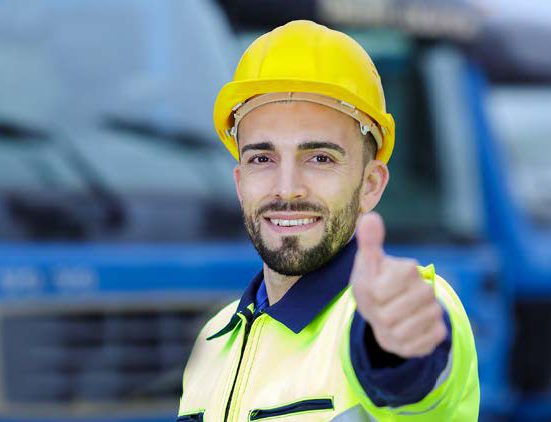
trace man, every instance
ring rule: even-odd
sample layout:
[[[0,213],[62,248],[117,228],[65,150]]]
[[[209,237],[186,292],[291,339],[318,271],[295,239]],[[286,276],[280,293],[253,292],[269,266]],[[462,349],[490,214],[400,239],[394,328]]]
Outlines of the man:
[[[262,271],[254,278],[240,300],[227,306],[205,325],[199,336],[184,374],[178,421],[241,421],[269,419],[280,421],[475,421],[478,415],[479,395],[476,354],[471,329],[465,312],[450,286],[431,267],[419,268],[413,260],[387,256],[383,251],[384,225],[380,216],[372,212],[389,181],[388,162],[394,144],[394,121],[385,110],[383,91],[377,71],[366,52],[348,36],[308,21],[294,21],[258,38],[245,52],[231,81],[219,92],[214,111],[215,126],[222,141],[238,161],[233,175],[247,230],[264,263]]]

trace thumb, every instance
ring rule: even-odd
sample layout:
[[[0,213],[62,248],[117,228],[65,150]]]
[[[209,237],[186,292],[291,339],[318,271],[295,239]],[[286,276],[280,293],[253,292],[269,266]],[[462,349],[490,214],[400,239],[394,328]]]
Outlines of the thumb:
[[[383,245],[385,234],[385,229],[382,217],[377,212],[371,212],[362,216],[358,225],[357,232],[358,251],[367,267],[372,274],[379,272],[384,255]]]

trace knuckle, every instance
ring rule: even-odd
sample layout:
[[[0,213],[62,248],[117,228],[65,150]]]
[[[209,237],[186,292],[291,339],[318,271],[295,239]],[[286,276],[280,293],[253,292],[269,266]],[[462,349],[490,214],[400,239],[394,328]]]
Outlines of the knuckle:
[[[422,357],[428,355],[434,351],[435,347],[434,345],[427,345],[427,346],[420,348],[417,351],[417,357]]]
[[[405,331],[400,327],[396,327],[392,329],[391,328],[391,333],[392,337],[398,341],[403,342],[408,339],[408,333]]]
[[[404,258],[401,264],[403,268],[404,273],[408,276],[413,277],[417,277],[418,275],[418,262],[414,259],[408,258]]]
[[[408,265],[407,272],[408,277],[409,277],[412,279],[418,279],[420,276],[417,267],[416,263],[411,263],[413,264]]]
[[[390,337],[383,332],[382,334],[380,330],[378,330],[374,329],[374,335],[376,340],[380,347],[384,349],[384,350],[391,351],[395,349],[394,345]]]
[[[443,317],[443,312],[442,307],[437,303],[433,303],[435,304],[432,304],[430,309],[430,313],[433,318],[437,320],[441,320]]]
[[[367,300],[365,301],[371,302],[371,298],[373,297],[373,290],[369,283],[361,282],[357,282],[353,284],[353,292],[356,298],[362,298],[362,300]]]
[[[353,294],[354,294],[356,298],[361,297],[361,298],[365,298],[369,297],[369,290],[365,283],[355,282],[352,285]]]
[[[351,283],[354,288],[357,289],[366,289],[370,284],[361,274],[358,274],[353,272],[350,278]]]
[[[369,307],[357,307],[356,311],[362,318],[365,321],[372,326],[376,323],[375,319],[372,312],[370,312]]]
[[[429,285],[422,281],[420,282],[422,283],[418,288],[418,292],[420,301],[424,303],[429,303],[435,299],[433,288],[433,287]]]
[[[382,342],[381,340],[380,346],[385,350],[390,352],[394,352],[396,349],[396,347],[394,343],[390,340],[385,338]]]
[[[358,308],[357,311],[366,322],[372,326],[375,325],[376,321],[372,312],[368,309],[362,309]]]
[[[414,349],[415,350],[410,351],[409,356],[411,358],[419,358],[424,356],[425,354],[423,350],[418,348]]]
[[[384,327],[389,327],[393,324],[395,317],[390,312],[386,311],[380,311],[378,315],[378,319],[381,325],[386,326]]]
[[[403,258],[399,258],[401,263],[406,267],[416,267],[418,263],[416,259],[412,258],[405,257]]]
[[[435,331],[435,336],[438,343],[442,342],[446,337],[448,333],[448,332],[447,328],[444,323],[439,323],[436,328]]]
[[[380,303],[385,301],[386,297],[386,291],[383,286],[380,286],[380,288],[373,289],[371,292],[371,296],[376,302]]]
[[[415,347],[411,344],[403,344],[401,348],[401,353],[403,356],[412,357],[416,356],[416,351]]]

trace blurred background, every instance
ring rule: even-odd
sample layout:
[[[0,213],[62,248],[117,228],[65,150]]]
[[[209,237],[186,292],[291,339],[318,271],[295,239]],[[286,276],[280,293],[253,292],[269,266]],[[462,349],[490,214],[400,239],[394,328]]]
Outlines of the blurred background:
[[[433,263],[458,292],[471,319],[478,347],[482,421],[551,421],[551,36],[551,3],[545,0],[520,3],[506,0],[97,0],[5,0],[0,3],[0,421],[121,421],[162,422],[175,420],[183,368],[198,329],[220,306],[237,297],[261,264],[243,229],[231,175],[234,163],[214,133],[211,117],[216,92],[229,80],[243,50],[257,36],[292,19],[312,19],[348,33],[365,47],[380,70],[389,110],[397,119],[396,149],[390,162],[391,182],[379,208],[387,224],[389,253],[415,257],[423,264]]]

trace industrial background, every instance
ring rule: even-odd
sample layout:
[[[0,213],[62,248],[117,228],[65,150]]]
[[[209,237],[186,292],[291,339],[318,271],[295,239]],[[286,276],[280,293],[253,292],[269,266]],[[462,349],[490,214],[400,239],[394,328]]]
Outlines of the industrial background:
[[[245,234],[230,172],[235,164],[214,133],[211,116],[215,95],[230,78],[239,56],[256,36],[293,19],[310,19],[347,32],[365,47],[380,70],[389,110],[397,119],[396,148],[390,163],[391,183],[378,208],[388,227],[388,253],[415,257],[424,265],[431,263],[457,290],[469,314],[477,342],[481,388],[481,421],[551,421],[551,5],[548,1],[466,0],[115,0],[5,0],[0,3],[0,422],[162,422],[175,421],[183,368],[198,328],[223,304],[237,297],[261,264]]]

